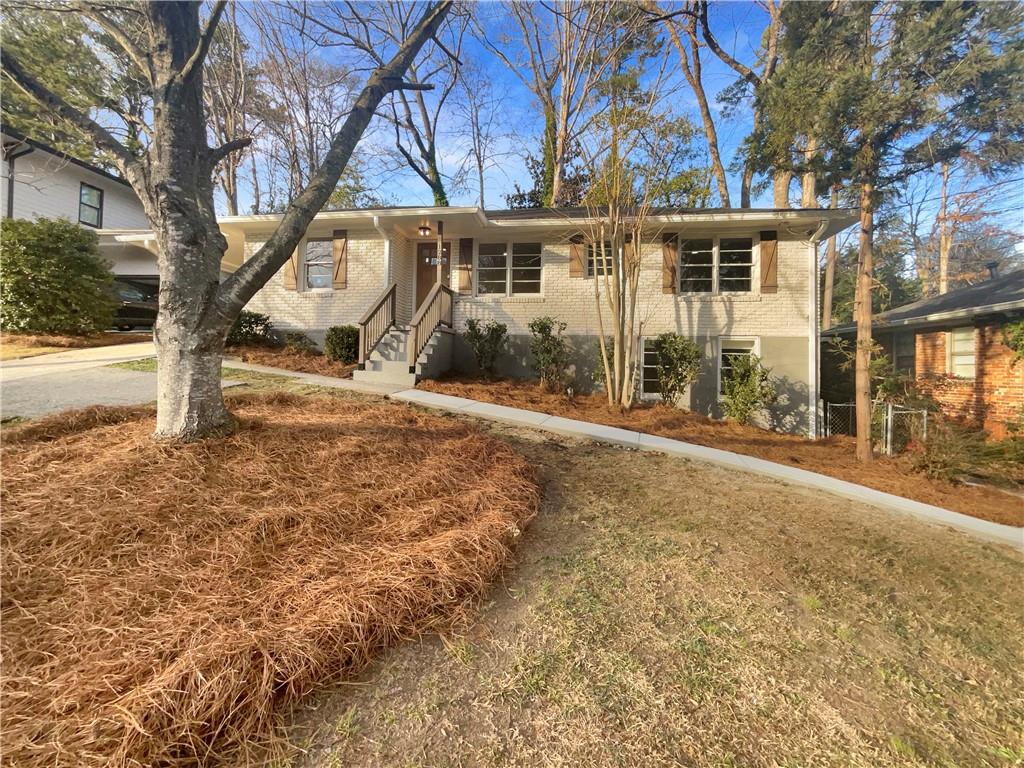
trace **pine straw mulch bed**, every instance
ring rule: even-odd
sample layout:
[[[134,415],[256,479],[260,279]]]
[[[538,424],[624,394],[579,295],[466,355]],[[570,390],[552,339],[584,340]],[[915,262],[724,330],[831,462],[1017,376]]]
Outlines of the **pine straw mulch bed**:
[[[150,333],[126,333],[102,332],[87,336],[77,336],[57,334],[30,334],[3,332],[0,335],[0,347],[7,347],[10,354],[4,355],[4,359],[11,359],[65,349],[74,349],[118,345],[149,341],[152,337]]]
[[[853,438],[835,437],[813,441],[800,437],[708,418],[702,415],[658,404],[640,404],[627,413],[611,409],[602,394],[578,395],[571,400],[561,393],[546,392],[533,381],[452,378],[422,381],[416,386],[426,390],[644,432],[787,464],[994,522],[1024,527],[1024,505],[1019,497],[992,488],[960,485],[929,478],[913,470],[909,456],[879,457],[868,467],[856,461]]]
[[[356,365],[348,365],[331,360],[319,352],[292,350],[285,348],[278,348],[254,346],[233,346],[227,348],[226,355],[249,363],[274,367],[286,370],[349,379]]]
[[[3,625],[2,742],[5,763],[20,766],[89,765],[232,765],[267,759],[280,747],[280,720],[291,704],[313,688],[359,669],[379,648],[425,631],[450,627],[508,563],[513,540],[538,509],[539,493],[532,467],[512,448],[466,424],[397,406],[275,393],[237,396],[230,401],[242,424],[232,436],[184,445],[152,440],[154,413],[150,407],[93,408],[48,418],[5,432],[2,487]]]

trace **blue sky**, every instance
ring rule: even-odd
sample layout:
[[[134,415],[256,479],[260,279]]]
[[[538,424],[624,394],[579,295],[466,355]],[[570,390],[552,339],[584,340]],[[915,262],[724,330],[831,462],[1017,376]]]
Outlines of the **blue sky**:
[[[464,56],[478,63],[489,78],[494,90],[502,94],[502,113],[507,116],[506,126],[498,143],[501,157],[497,167],[488,171],[484,182],[487,207],[504,207],[504,195],[512,191],[515,183],[528,188],[529,181],[522,155],[527,151],[536,149],[541,131],[540,116],[533,96],[523,83],[495,56],[476,40],[466,39]],[[726,2],[714,4],[712,18],[713,29],[721,44],[738,59],[751,64],[756,60],[756,48],[767,20],[767,14],[759,5],[747,2]],[[426,185],[411,170],[377,175],[374,179],[381,195],[394,204],[431,204],[432,196]],[[727,167],[735,158],[738,147],[750,130],[749,110],[741,110],[728,120],[716,114],[721,151]],[[705,48],[702,59],[705,88],[716,112],[721,111],[715,95],[737,80],[736,73]],[[669,57],[673,94],[678,97],[677,111],[700,125],[695,96],[679,71],[677,53],[669,47],[666,51]],[[465,152],[450,135],[440,146],[445,173],[454,173]],[[475,7],[475,13],[488,30],[500,28],[503,22],[501,4],[481,3]],[[468,188],[450,192],[451,204],[475,204],[477,197],[476,185],[471,182]],[[374,135],[365,139],[360,149],[373,163],[374,145],[388,138],[378,125]],[[739,199],[738,174],[730,174],[730,194]],[[754,204],[770,205],[770,191],[756,198]],[[454,123],[448,131],[458,130]]]

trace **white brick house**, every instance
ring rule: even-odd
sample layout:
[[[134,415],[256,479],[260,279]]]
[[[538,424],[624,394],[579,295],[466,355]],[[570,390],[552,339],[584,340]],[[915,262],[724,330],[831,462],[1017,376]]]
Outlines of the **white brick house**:
[[[250,302],[248,309],[269,314],[279,330],[301,330],[319,342],[329,326],[363,323],[370,367],[380,375],[407,370],[405,330],[412,324],[419,337],[410,361],[421,376],[453,365],[458,370],[473,365],[466,346],[416,315],[429,302],[459,332],[469,317],[506,323],[511,339],[510,351],[498,365],[505,373],[523,375],[528,372],[528,322],[535,317],[548,314],[566,322],[575,352],[576,375],[582,385],[596,363],[597,320],[593,272],[600,269],[583,236],[587,212],[582,209],[486,211],[471,206],[322,212],[316,218],[290,261]],[[693,338],[704,348],[704,370],[688,396],[691,409],[717,414],[721,374],[731,355],[755,352],[773,370],[783,394],[772,415],[774,427],[816,433],[818,304],[816,243],[856,222],[848,210],[721,210],[662,210],[648,219],[650,232],[642,241],[638,320],[642,341],[671,330]],[[254,253],[275,228],[279,215],[225,217],[220,224],[230,243],[225,263],[237,265]],[[429,336],[435,339],[431,365],[417,355]],[[444,243],[441,265],[436,257],[438,242]],[[651,391],[651,372],[648,368],[644,389]],[[434,286],[450,284],[451,294]]]

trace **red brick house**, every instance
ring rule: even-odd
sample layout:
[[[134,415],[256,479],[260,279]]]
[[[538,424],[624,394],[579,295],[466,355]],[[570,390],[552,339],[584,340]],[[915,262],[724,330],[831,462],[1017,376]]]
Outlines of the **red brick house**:
[[[1024,421],[1024,361],[1015,361],[1014,353],[1004,344],[1003,328],[1007,323],[1024,319],[1024,269],[995,277],[984,282],[925,299],[876,315],[873,321],[874,335],[897,369],[911,375],[917,382],[919,390],[935,399],[947,415],[984,428],[995,438],[1005,437],[1009,424]],[[851,335],[853,326],[833,329],[833,335]]]

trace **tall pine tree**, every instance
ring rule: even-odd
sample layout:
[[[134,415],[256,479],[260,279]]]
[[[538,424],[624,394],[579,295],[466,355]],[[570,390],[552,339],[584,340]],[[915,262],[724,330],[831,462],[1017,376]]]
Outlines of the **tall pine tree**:
[[[1021,164],[1024,154],[1024,8],[1020,4],[957,2],[837,2],[791,3],[783,10],[782,68],[760,95],[766,120],[757,145],[766,158],[794,157],[793,170],[804,171],[799,154],[791,151],[809,123],[818,131],[820,154],[815,157],[816,170],[855,186],[861,214],[855,311],[857,326],[856,385],[858,460],[871,461],[870,410],[871,291],[873,286],[875,215],[882,195],[901,181],[958,157],[967,157],[984,172],[995,177]]]

